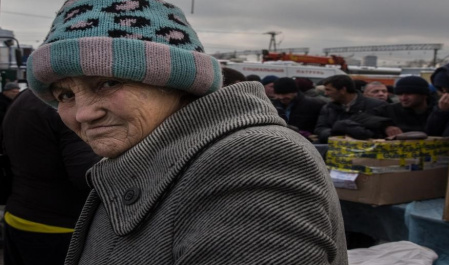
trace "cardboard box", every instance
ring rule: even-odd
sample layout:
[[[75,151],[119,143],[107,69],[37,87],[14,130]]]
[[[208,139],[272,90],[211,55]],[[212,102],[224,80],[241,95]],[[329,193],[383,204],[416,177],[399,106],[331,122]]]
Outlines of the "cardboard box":
[[[433,137],[425,140],[411,141],[385,141],[381,140],[367,141],[360,141],[343,137],[331,137],[329,143],[329,149],[326,161],[330,169],[348,171],[359,173],[354,183],[344,183],[351,179],[342,177],[343,181],[345,188],[336,188],[340,199],[355,202],[374,205],[383,205],[404,203],[413,201],[445,197],[448,178],[448,157],[449,143],[448,139],[438,138]]]
[[[356,190],[336,188],[338,196],[342,200],[374,205],[384,205],[404,203],[419,200],[438,198],[445,196],[448,177],[448,167],[439,168],[416,171],[384,173],[368,175],[360,173],[355,182],[357,186]]]

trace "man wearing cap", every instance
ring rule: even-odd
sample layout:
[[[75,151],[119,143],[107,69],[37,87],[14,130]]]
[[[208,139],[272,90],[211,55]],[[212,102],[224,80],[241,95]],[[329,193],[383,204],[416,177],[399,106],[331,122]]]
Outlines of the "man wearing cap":
[[[270,99],[274,98],[275,94],[274,93],[274,82],[279,78],[276,76],[272,75],[268,75],[263,78],[261,82],[264,86],[265,88],[265,92],[266,94]]]
[[[373,112],[375,115],[385,117],[391,119],[392,123],[387,126],[384,131],[387,137],[389,137],[406,132],[415,131],[420,131],[424,132],[428,116],[431,112],[431,108],[428,103],[428,99],[430,92],[429,85],[425,79],[417,76],[407,76],[398,81],[395,87],[395,94],[398,95],[399,103],[391,104],[374,109]]]
[[[18,94],[20,90],[20,88],[18,84],[13,82],[8,82],[4,87],[1,93],[0,94],[0,125],[3,120],[3,118],[8,108],[12,101]]]
[[[432,74],[431,79],[432,85],[436,87],[439,91],[443,93],[439,100],[437,105],[434,108],[427,121],[426,130],[426,134],[434,136],[449,136],[449,64],[448,64],[439,68]]]
[[[278,111],[279,115],[290,125],[296,127],[303,136],[307,137],[313,133],[322,106],[327,103],[317,98],[306,97],[302,92],[298,91],[298,87],[293,79],[288,77],[283,77],[278,79],[274,83],[274,90],[275,96],[272,102]]]

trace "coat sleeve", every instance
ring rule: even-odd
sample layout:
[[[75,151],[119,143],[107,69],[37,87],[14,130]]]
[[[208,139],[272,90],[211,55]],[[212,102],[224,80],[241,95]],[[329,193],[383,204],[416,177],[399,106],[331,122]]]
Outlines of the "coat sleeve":
[[[328,141],[329,136],[331,135],[331,131],[333,124],[330,123],[329,118],[330,113],[328,105],[324,105],[321,110],[318,118],[314,132],[318,137],[319,141],[322,143],[327,143]]]
[[[245,133],[237,133],[222,140],[209,148],[190,166],[183,177],[183,195],[179,199],[178,216],[175,225],[174,256],[175,264],[255,264],[347,264],[346,249],[342,220],[337,197],[321,157],[311,144],[288,130],[283,130],[277,134],[260,133],[249,130]]]
[[[427,120],[426,127],[426,133],[431,136],[449,136],[449,130],[446,128],[449,128],[449,111],[442,111],[437,107],[435,107],[431,114],[429,116]]]

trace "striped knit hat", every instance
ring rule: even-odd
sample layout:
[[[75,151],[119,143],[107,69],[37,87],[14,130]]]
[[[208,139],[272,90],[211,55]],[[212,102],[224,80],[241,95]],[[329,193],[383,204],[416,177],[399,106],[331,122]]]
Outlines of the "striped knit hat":
[[[173,5],[160,0],[68,0],[57,14],[50,31],[44,43],[29,57],[27,65],[27,76],[30,88],[42,99],[50,105],[57,106],[57,102],[50,92],[49,87],[52,83],[67,77],[82,76],[98,76],[122,78],[156,86],[183,90],[196,95],[204,95],[218,90],[221,86],[221,69],[217,60],[203,52],[203,47],[195,32],[188,23],[182,11]]]

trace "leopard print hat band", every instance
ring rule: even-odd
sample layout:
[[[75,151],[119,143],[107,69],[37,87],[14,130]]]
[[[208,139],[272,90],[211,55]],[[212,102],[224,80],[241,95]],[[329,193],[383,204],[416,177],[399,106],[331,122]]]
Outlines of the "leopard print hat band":
[[[62,7],[52,25],[51,30],[43,44],[29,57],[27,65],[27,76],[30,88],[42,99],[50,105],[57,106],[57,102],[49,90],[49,86],[56,81],[67,77],[80,76],[100,76],[122,78],[156,86],[183,90],[196,95],[203,95],[216,91],[222,86],[220,65],[216,59],[204,53],[203,48],[195,32],[188,23],[182,11],[173,5],[161,0],[68,0]]]

